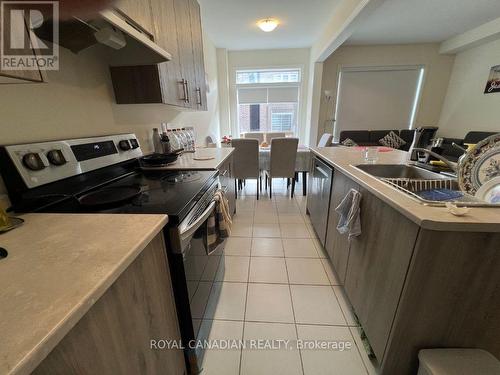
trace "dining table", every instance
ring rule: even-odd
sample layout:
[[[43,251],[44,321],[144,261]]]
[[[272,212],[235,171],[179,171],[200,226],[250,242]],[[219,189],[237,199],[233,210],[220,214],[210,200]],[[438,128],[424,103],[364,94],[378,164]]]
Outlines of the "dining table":
[[[307,184],[307,173],[310,169],[311,159],[311,152],[309,147],[304,145],[299,145],[297,151],[295,166],[295,171],[302,174],[303,191],[303,195],[306,196]],[[260,170],[269,170],[270,162],[271,146],[265,147],[259,147],[259,166]]]

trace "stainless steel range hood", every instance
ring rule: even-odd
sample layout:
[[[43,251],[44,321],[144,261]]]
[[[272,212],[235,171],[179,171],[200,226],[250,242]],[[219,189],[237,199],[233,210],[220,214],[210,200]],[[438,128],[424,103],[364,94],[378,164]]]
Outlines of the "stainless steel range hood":
[[[111,28],[124,37],[124,47],[115,50],[110,48],[110,63],[115,66],[126,66],[155,64],[171,60],[172,56],[166,51],[155,43],[152,36],[129,22],[117,12],[113,10],[106,10],[99,13],[99,15],[89,19],[74,18],[69,20],[59,22],[59,45],[76,53],[99,43],[95,36],[95,34],[104,28]],[[36,34],[42,39],[47,40],[52,42],[52,24],[46,21],[43,26],[35,30]]]

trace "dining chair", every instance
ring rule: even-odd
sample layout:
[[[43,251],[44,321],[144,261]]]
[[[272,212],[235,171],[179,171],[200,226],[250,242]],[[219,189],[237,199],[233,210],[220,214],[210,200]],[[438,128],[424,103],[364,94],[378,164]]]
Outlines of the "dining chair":
[[[265,134],[265,141],[269,144],[271,144],[272,140],[276,138],[282,138],[286,137],[286,133],[284,132],[268,132],[266,133]]]
[[[232,140],[232,147],[236,149],[233,154],[233,175],[235,179],[235,191],[237,192],[240,186],[240,180],[249,179],[257,179],[257,199],[259,199],[259,179],[260,175],[259,166],[259,141],[256,139],[247,139],[241,138]]]
[[[274,138],[271,142],[270,157],[269,170],[264,171],[266,178],[266,189],[269,181],[269,195],[272,199],[272,178],[284,178],[291,179],[292,181],[291,197],[293,198],[294,194],[295,184],[297,176],[295,169],[299,138],[286,138]]]
[[[324,133],[321,137],[318,143],[317,147],[330,147],[333,139],[333,135],[329,133]]]
[[[262,132],[245,132],[247,133],[242,133],[242,138],[249,139],[257,139],[259,143],[259,145],[263,143],[265,138],[264,133]]]

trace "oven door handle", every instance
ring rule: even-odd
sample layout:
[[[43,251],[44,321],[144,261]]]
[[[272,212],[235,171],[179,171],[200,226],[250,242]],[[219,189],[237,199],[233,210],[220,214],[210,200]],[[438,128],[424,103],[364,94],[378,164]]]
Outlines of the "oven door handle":
[[[216,201],[212,201],[208,207],[198,219],[182,231],[179,233],[181,241],[183,241],[191,237],[194,233],[205,221],[211,214],[215,207],[216,203]]]

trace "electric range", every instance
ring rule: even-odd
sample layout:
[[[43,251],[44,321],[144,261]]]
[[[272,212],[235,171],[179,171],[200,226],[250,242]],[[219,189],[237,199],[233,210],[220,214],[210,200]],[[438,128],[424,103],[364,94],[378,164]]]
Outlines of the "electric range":
[[[204,353],[203,347],[190,345],[197,339],[205,339],[208,335],[212,325],[204,324],[201,330],[195,322],[202,320],[209,300],[192,308],[191,304],[194,300],[198,289],[211,290],[215,279],[215,272],[207,273],[205,269],[224,273],[224,258],[219,251],[208,253],[205,239],[206,223],[215,208],[214,194],[220,187],[217,171],[141,171],[139,158],[144,156],[135,134],[118,135],[5,146],[0,147],[0,170],[15,212],[88,213],[167,214],[169,218],[167,226],[163,229],[177,310],[188,370],[192,375],[201,372]],[[213,289],[211,304],[219,298]],[[224,248],[223,242],[217,250]]]

